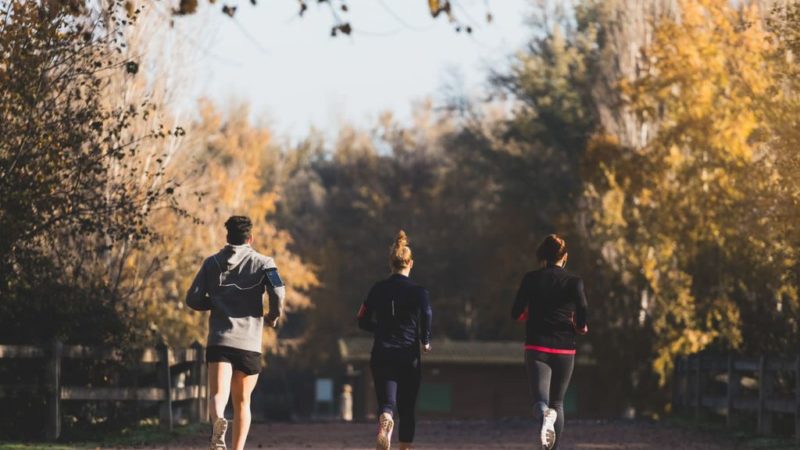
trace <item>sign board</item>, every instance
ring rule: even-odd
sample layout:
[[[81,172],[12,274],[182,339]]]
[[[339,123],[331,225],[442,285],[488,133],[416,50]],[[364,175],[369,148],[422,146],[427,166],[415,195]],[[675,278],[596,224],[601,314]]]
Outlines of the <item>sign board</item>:
[[[316,402],[333,402],[334,390],[333,380],[328,378],[320,378],[316,380],[315,394]]]

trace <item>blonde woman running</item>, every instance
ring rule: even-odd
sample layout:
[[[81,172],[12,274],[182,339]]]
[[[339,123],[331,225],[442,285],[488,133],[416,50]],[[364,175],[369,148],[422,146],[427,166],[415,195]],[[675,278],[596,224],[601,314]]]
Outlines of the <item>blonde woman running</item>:
[[[374,341],[370,363],[378,402],[379,419],[376,449],[381,450],[390,450],[392,433],[395,423],[394,410],[397,409],[399,417],[399,446],[401,450],[410,449],[414,439],[416,423],[415,406],[421,380],[421,364],[420,349],[427,353],[431,350],[431,325],[432,313],[427,290],[411,281],[409,277],[414,263],[405,232],[400,230],[390,251],[389,261],[392,272],[390,277],[375,284],[357,314],[359,327],[374,334]]]

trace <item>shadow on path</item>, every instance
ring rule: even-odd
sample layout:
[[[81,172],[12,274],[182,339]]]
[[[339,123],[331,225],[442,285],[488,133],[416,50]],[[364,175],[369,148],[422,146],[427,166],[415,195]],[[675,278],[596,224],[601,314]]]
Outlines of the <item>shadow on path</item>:
[[[707,449],[711,450],[738,448],[735,439],[728,440],[718,435],[642,422],[617,422],[571,421],[567,424],[560,450],[655,449]],[[375,425],[363,423],[350,424],[338,423],[259,423],[252,426],[247,448],[252,449],[260,448],[290,450],[323,449],[373,450]],[[415,449],[459,450],[464,449],[533,449],[534,431],[532,424],[520,421],[485,422],[480,421],[440,421],[419,423]],[[185,438],[172,444],[158,447],[173,449],[207,448],[207,436],[199,435]]]

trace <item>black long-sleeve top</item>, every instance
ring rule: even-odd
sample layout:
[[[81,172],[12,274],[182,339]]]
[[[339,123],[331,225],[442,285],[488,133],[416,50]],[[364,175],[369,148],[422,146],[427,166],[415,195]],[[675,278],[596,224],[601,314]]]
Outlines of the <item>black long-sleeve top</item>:
[[[511,310],[513,320],[526,321],[526,349],[569,354],[574,353],[576,348],[575,335],[588,333],[587,310],[587,303],[582,279],[558,266],[550,264],[543,268],[528,273],[524,276]]]
[[[387,279],[380,281],[373,286],[358,313],[358,324],[360,328],[374,334],[373,355],[397,351],[407,351],[418,354],[420,345],[430,344],[432,313],[428,290],[414,283],[406,275],[394,274]]]

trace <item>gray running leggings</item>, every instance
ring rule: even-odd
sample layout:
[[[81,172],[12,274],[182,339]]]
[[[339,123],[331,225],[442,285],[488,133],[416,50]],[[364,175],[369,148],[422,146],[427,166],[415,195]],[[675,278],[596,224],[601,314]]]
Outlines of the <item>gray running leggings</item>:
[[[526,350],[525,358],[534,408],[534,417],[538,420],[542,420],[544,411],[549,408],[556,410],[557,414],[557,419],[555,424],[556,438],[554,449],[558,448],[564,425],[564,413],[563,404],[574,366],[575,355],[555,354],[530,350]]]

